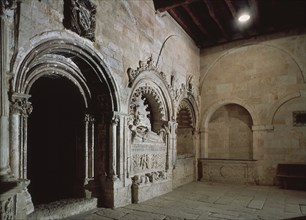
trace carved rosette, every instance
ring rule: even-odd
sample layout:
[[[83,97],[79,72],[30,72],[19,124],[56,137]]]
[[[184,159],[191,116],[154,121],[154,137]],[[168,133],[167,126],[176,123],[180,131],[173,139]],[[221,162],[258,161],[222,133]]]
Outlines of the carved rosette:
[[[11,113],[20,114],[24,117],[28,117],[31,113],[33,109],[33,108],[31,103],[26,100],[28,100],[28,96],[14,96],[13,94],[12,99],[12,100],[10,108]]]
[[[93,41],[95,40],[95,36],[96,16],[96,5],[95,5],[89,0],[67,0],[65,1],[64,10],[64,21],[63,21],[65,28],[69,29],[75,32],[79,35]]]

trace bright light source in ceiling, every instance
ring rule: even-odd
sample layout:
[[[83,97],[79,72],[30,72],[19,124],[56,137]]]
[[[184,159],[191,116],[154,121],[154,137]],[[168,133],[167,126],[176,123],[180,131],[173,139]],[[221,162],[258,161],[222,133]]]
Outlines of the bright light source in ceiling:
[[[239,16],[238,20],[243,23],[249,20],[250,19],[250,15],[248,14],[241,14],[243,15]]]

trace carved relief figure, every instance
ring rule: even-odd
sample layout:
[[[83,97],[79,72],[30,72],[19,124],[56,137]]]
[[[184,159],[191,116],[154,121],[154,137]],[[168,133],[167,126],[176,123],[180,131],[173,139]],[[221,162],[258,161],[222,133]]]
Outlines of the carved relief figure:
[[[149,114],[150,116],[150,112],[148,110],[147,112],[148,105],[146,104],[144,104],[146,98],[142,99],[141,96],[137,96],[139,97],[136,97],[135,106],[135,111],[134,116],[135,116],[134,120],[134,124],[140,132],[144,132],[146,133],[151,130],[151,123],[148,117]]]
[[[89,39],[93,41],[94,41],[95,26],[96,6],[93,4],[88,0],[66,0],[65,3],[65,13],[64,26],[69,29],[70,29],[75,32],[81,36]]]

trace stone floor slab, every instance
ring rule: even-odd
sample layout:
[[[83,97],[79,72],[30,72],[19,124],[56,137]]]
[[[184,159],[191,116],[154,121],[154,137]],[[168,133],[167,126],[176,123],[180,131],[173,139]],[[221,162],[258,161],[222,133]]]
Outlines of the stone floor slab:
[[[239,220],[261,220],[265,219],[269,220],[276,219],[293,219],[304,215],[306,220],[306,193],[303,191],[283,190],[276,187],[224,184],[226,183],[200,182],[194,182],[173,190],[172,192],[166,194],[139,204],[132,204],[121,208],[111,209],[99,208],[92,212],[77,216],[70,219],[95,219],[99,220],[122,219],[146,219],[169,220],[181,220],[185,219],[208,220],[236,219]]]

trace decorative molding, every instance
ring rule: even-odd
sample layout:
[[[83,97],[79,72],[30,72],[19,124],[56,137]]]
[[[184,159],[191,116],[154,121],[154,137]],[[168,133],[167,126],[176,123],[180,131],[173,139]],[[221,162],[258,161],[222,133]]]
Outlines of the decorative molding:
[[[90,0],[65,0],[64,9],[64,19],[63,23],[65,27],[66,28],[71,30],[75,32],[79,35],[88,39],[92,41],[95,41],[95,37],[96,15],[96,10],[97,6],[93,4]]]
[[[166,81],[166,77],[164,73],[158,71],[156,65],[155,67],[154,62],[151,55],[150,57],[143,61],[139,61],[139,65],[136,70],[132,69],[133,68],[128,68],[127,72],[128,74],[129,79],[129,83],[128,86],[131,87],[134,81],[137,77],[139,75],[143,72],[146,71],[154,71],[165,81]]]

